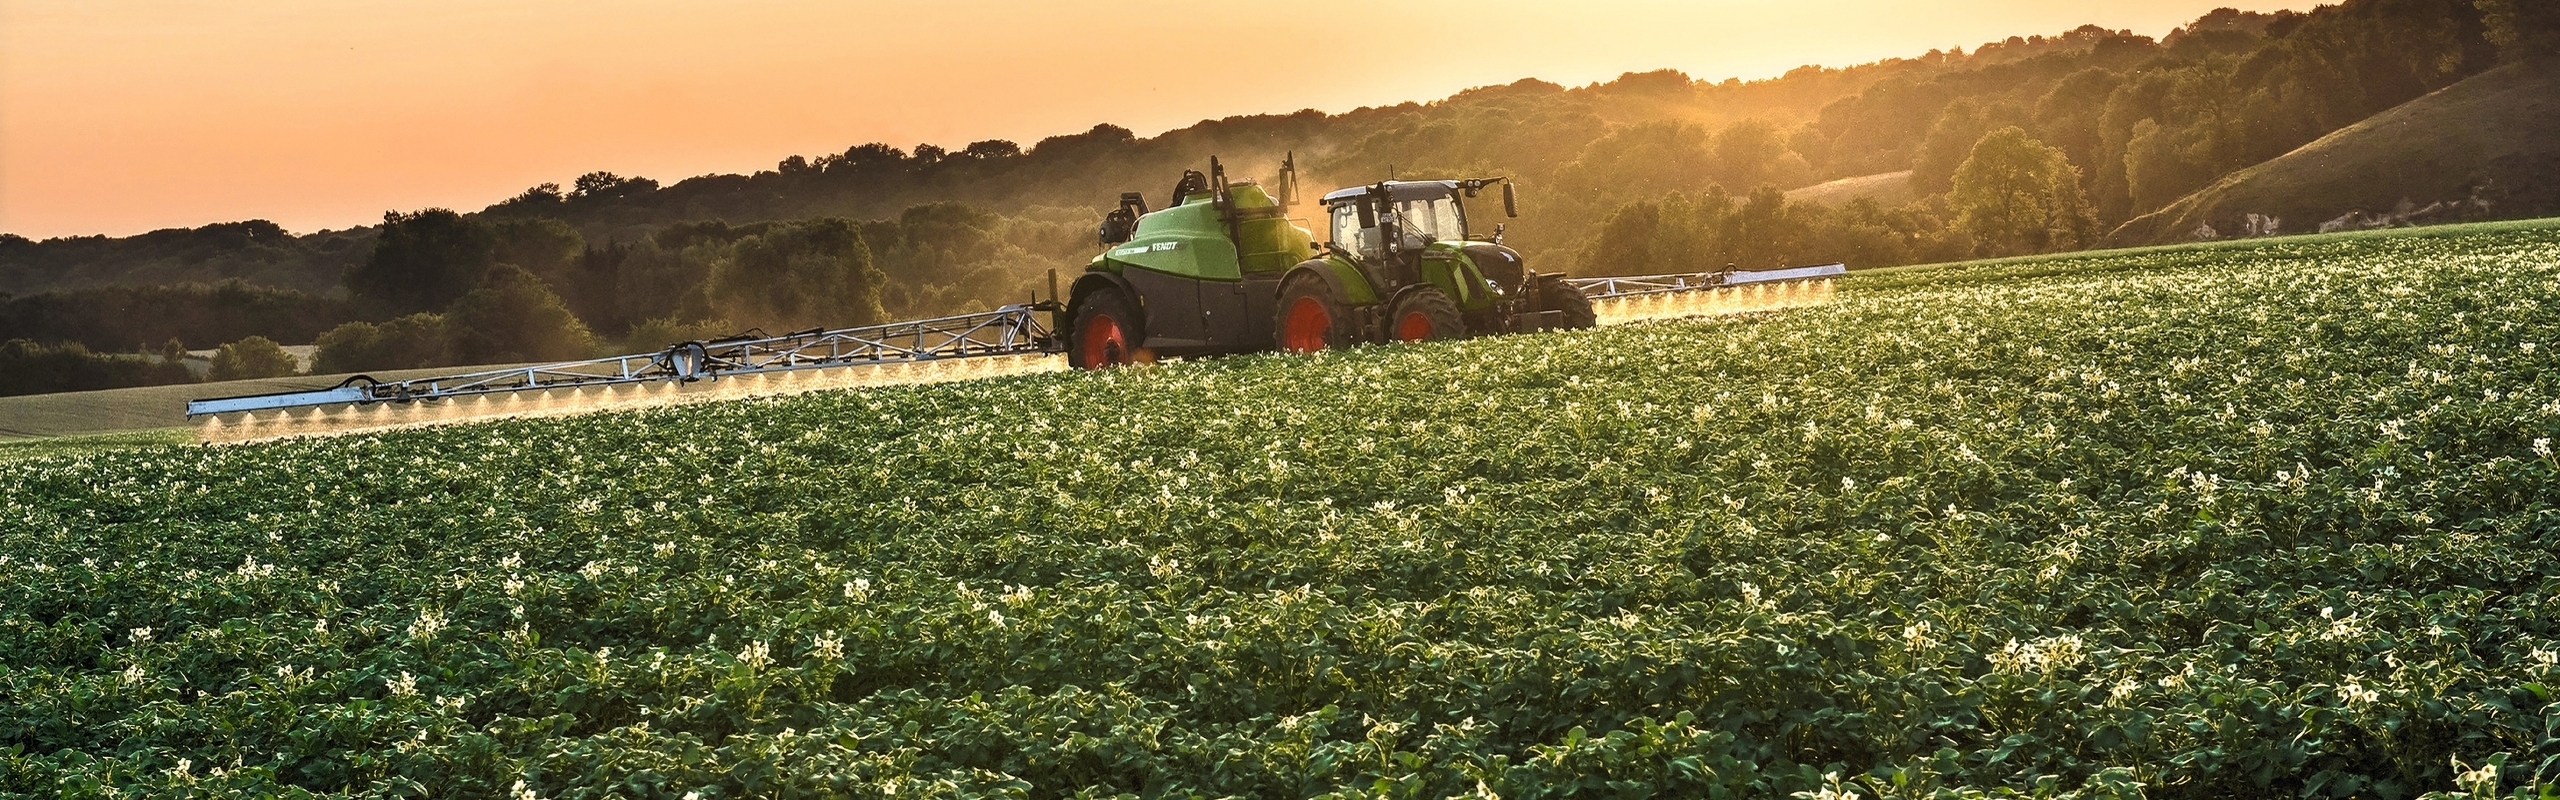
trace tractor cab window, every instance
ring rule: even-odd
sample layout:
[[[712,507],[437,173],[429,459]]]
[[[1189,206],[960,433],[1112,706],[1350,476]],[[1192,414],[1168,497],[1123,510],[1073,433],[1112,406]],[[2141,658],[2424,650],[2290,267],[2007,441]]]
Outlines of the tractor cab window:
[[[1455,198],[1445,197],[1423,200],[1410,200],[1396,204],[1402,221],[1406,241],[1402,244],[1409,249],[1418,249],[1430,241],[1465,239],[1466,231],[1462,212]]]
[[[1332,241],[1339,246],[1360,254],[1364,258],[1376,258],[1378,245],[1375,229],[1365,229],[1361,227],[1356,203],[1342,203],[1331,208]]]
[[[1419,250],[1432,241],[1461,240],[1467,236],[1463,210],[1457,197],[1440,197],[1395,202],[1388,206],[1402,232],[1401,250],[1409,252]],[[1383,245],[1378,228],[1362,228],[1359,217],[1359,200],[1335,205],[1330,208],[1332,241],[1367,258],[1381,258]]]

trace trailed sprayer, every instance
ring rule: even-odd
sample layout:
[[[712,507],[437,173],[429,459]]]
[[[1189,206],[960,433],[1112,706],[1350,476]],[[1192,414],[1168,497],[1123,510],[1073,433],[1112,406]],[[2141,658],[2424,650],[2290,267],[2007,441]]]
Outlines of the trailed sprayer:
[[[1251,181],[1230,182],[1214,157],[1208,173],[1186,172],[1162,209],[1150,212],[1143,193],[1127,192],[1100,228],[1103,251],[1074,283],[1065,306],[1067,353],[1073,366],[1089,368],[1176,356],[1280,350],[1301,352],[1379,342],[1428,340],[1560,328],[1587,328],[1597,323],[1591,298],[1559,276],[1528,270],[1520,253],[1502,244],[1501,224],[1488,233],[1470,233],[1469,201],[1499,185],[1504,215],[1517,216],[1517,192],[1501,177],[1455,180],[1391,181],[1334,191],[1321,198],[1330,240],[1320,245],[1286,214],[1298,198],[1294,157],[1282,163],[1276,195]]]
[[[1294,156],[1283,160],[1274,187],[1230,178],[1215,157],[1206,172],[1186,170],[1158,210],[1139,192],[1126,192],[1098,227],[1101,250],[1061,293],[1053,276],[1050,299],[972,314],[840,329],[681,342],[651,353],[395,381],[359,376],[316,390],[190,401],[186,410],[206,442],[362,430],[465,419],[548,414],[847,387],[971,378],[1046,368],[1061,353],[1071,367],[1091,369],[1170,358],[1278,350],[1304,352],[1360,345],[1590,327],[1605,321],[1779,308],[1825,302],[1842,264],[1762,271],[1727,270],[1667,275],[1579,278],[1538,270],[1502,240],[1507,223],[1480,224],[1495,192],[1504,218],[1519,216],[1518,191],[1505,177],[1387,181],[1340,189],[1321,196],[1324,242],[1288,214],[1299,198]]]

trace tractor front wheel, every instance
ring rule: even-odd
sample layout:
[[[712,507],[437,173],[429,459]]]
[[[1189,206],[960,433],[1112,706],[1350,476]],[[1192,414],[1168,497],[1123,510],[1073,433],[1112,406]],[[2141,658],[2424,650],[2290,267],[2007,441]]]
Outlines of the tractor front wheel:
[[[1539,301],[1542,308],[1561,312],[1562,319],[1561,329],[1587,329],[1595,327],[1598,321],[1593,301],[1579,290],[1563,281],[1561,276],[1541,276]]]
[[[1463,318],[1457,306],[1444,294],[1435,288],[1420,288],[1405,294],[1397,300],[1392,311],[1390,334],[1399,343],[1462,338],[1467,330]]]
[[[1281,351],[1303,353],[1352,346],[1358,339],[1358,322],[1344,301],[1335,295],[1328,284],[1320,278],[1304,275],[1286,282],[1279,295],[1275,333],[1276,344]]]
[[[1129,364],[1140,360],[1139,345],[1144,339],[1143,324],[1133,312],[1126,297],[1117,288],[1103,288],[1094,291],[1084,297],[1075,315],[1068,354],[1072,368],[1097,369]]]

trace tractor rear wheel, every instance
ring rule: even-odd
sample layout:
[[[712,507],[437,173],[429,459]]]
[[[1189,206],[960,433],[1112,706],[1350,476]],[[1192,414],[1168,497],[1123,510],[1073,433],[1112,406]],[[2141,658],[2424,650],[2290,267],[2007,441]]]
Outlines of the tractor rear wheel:
[[[1345,302],[1335,294],[1323,279],[1312,276],[1301,276],[1285,283],[1279,296],[1275,326],[1275,344],[1284,352],[1303,353],[1348,347],[1358,341],[1358,322]]]
[[[1395,342],[1410,342],[1462,338],[1466,332],[1465,322],[1457,306],[1438,289],[1426,287],[1408,292],[1397,300],[1390,315],[1390,336]]]
[[[1562,318],[1561,329],[1587,329],[1595,327],[1597,322],[1596,310],[1591,299],[1579,290],[1563,281],[1561,276],[1544,276],[1540,283],[1540,304],[1542,308],[1561,312]]]
[[[1143,324],[1134,313],[1125,295],[1116,288],[1102,288],[1089,293],[1077,306],[1068,353],[1071,367],[1082,369],[1097,369],[1129,364],[1139,360],[1139,344],[1144,341]]]

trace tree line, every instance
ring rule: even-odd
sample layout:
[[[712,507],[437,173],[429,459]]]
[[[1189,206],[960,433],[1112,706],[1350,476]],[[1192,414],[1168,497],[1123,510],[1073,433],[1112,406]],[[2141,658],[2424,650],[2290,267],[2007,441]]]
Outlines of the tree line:
[[[0,298],[0,337],[17,348],[0,358],[1,394],[82,390],[193,381],[180,341],[227,343],[208,376],[214,380],[290,375],[294,366],[275,341],[317,344],[310,371],[318,374],[577,359],[747,332],[850,326],[1030,300],[1046,267],[1084,255],[1091,228],[1081,209],[1046,209],[1009,217],[960,203],[929,203],[877,221],[828,217],[733,224],[714,220],[664,226],[632,242],[592,242],[563,220],[429,210],[388,213],[334,296],[227,281],[213,286],[113,287]]]
[[[190,365],[188,351],[178,339],[170,339],[155,351],[136,353],[95,352],[79,342],[45,343],[25,338],[0,339],[0,374],[11,378],[0,384],[0,396],[52,393],[287,376],[299,371],[298,362],[283,346],[263,336],[252,335],[216,348],[202,374]]]
[[[1082,212],[1010,217],[954,202],[912,206],[891,219],[864,220],[830,217],[737,224],[714,220],[669,225],[633,242],[588,243],[576,229],[557,219],[462,214],[441,208],[387,216],[371,257],[346,276],[352,302],[373,321],[350,321],[318,336],[317,372],[574,359],[600,354],[604,349],[648,350],[675,342],[757,331],[773,333],[822,327],[848,327],[1031,300],[1041,266],[1086,253],[1090,230]]]
[[[128,237],[78,236],[36,240],[0,232],[0,293],[20,295],[109,287],[223,283],[234,279],[255,285],[326,295],[337,287],[344,271],[366,257],[374,232],[370,227],[295,235],[267,219],[212,224],[190,229],[164,229]]]
[[[279,376],[294,372],[295,362],[276,341],[308,342],[357,315],[349,302],[296,290],[253,285],[236,278],[212,285],[119,286],[44,293],[22,297],[0,294],[0,375],[0,396],[193,382],[201,377],[187,363],[188,342],[218,344],[207,375],[214,380]]]

